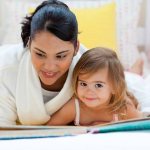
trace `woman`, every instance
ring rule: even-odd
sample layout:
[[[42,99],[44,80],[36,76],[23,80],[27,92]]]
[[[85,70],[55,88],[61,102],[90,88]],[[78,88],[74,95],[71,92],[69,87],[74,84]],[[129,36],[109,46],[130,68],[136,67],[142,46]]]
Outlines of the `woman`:
[[[39,125],[44,124],[50,119],[50,115],[57,111],[59,109],[71,98],[72,94],[71,84],[70,80],[73,68],[76,63],[82,54],[80,49],[78,53],[79,45],[77,38],[78,32],[78,28],[77,21],[75,16],[69,9],[67,5],[59,1],[55,0],[45,1],[40,5],[36,9],[34,13],[30,16],[26,17],[22,24],[22,32],[21,34],[23,42],[23,47],[22,45],[10,46],[4,46],[0,48],[0,125],[11,125],[17,123],[27,125]]]

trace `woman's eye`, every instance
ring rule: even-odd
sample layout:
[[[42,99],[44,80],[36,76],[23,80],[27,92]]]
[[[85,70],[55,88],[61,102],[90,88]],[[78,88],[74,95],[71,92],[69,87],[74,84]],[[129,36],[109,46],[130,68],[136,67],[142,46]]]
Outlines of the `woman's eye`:
[[[37,56],[41,57],[45,57],[45,55],[40,53],[36,53]]]
[[[83,86],[87,86],[87,84],[83,82],[80,82],[80,85]]]
[[[96,84],[95,87],[98,88],[102,88],[104,86],[101,84]]]
[[[60,55],[56,56],[58,59],[62,59],[66,57],[68,55]]]

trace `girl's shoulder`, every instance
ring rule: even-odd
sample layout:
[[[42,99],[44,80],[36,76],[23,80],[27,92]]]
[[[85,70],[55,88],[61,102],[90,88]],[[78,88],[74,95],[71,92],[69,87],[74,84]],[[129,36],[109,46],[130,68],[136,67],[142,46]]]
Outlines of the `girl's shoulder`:
[[[142,116],[142,114],[138,108],[138,103],[133,99],[130,97],[129,96],[126,100],[126,106],[122,109],[120,111],[118,114],[118,115],[120,119],[119,120],[133,119],[137,118],[141,118]]]

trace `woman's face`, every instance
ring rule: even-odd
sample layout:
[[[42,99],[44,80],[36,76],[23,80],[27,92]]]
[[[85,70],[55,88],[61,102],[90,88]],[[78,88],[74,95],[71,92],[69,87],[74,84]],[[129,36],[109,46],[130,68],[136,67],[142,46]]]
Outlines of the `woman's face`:
[[[66,79],[66,75],[68,70],[70,66],[74,55],[76,54],[77,50],[78,49],[75,50],[74,46],[71,42],[65,41],[64,41],[60,39],[54,35],[48,32],[39,32],[41,33],[37,33],[35,37],[32,41],[30,47],[31,53],[31,57],[33,65],[36,70],[41,81],[43,85],[48,86],[52,86],[56,84],[58,85],[59,84],[63,81],[62,80]]]

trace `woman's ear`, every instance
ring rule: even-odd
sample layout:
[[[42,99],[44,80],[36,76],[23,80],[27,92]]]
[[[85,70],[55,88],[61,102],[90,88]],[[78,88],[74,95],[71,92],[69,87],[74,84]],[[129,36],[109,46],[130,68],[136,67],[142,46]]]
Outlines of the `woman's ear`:
[[[27,48],[30,48],[31,40],[29,36],[27,44]]]
[[[77,43],[74,53],[74,55],[75,57],[79,49],[80,44],[78,40]]]

